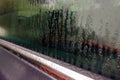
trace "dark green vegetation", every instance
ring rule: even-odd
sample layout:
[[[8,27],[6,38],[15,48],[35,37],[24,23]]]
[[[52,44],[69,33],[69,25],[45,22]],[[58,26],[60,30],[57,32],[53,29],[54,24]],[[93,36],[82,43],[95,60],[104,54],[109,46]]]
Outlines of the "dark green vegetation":
[[[31,4],[32,3],[28,4],[26,0],[20,2],[24,2],[22,3],[18,2],[21,4],[17,6],[17,10],[11,12],[5,13],[0,16],[0,27],[2,27],[7,31],[8,35],[3,37],[3,36],[0,38],[10,41],[14,43],[38,52],[40,52],[51,57],[58,59],[76,66],[107,76],[116,79],[120,78],[119,75],[120,73],[119,68],[120,64],[119,63],[119,59],[117,53],[118,53],[116,49],[112,49],[108,47],[103,45],[101,46],[97,43],[93,42],[99,40],[99,39],[95,32],[90,27],[92,23],[92,17],[90,16],[87,17],[87,21],[85,25],[86,29],[82,27],[82,21],[80,26],[79,27],[77,26],[76,17],[76,12],[70,11],[69,9],[65,10],[64,9],[54,10],[47,9],[37,5]]]

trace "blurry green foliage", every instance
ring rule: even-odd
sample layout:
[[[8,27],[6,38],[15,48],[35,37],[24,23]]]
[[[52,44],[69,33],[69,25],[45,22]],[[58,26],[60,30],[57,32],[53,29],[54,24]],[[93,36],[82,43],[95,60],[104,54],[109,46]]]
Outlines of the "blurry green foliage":
[[[116,70],[117,61],[116,59],[117,57],[116,52],[110,52],[110,50],[106,49],[99,49],[101,48],[97,44],[91,43],[89,41],[93,42],[98,40],[96,33],[89,27],[92,26],[92,18],[90,15],[87,17],[85,25],[83,27],[82,18],[81,20],[81,24],[77,27],[76,20],[76,9],[74,5],[71,6],[72,10],[68,8],[67,7],[64,11],[64,7],[62,10],[63,4],[62,0],[54,10],[46,6],[42,3],[37,4],[37,3],[32,4],[27,0],[1,0],[0,3],[0,27],[2,26],[9,33],[7,37],[2,38],[27,48],[37,51],[41,52],[46,55],[59,59],[74,65],[93,71],[97,73],[102,73],[110,77],[118,77],[119,74],[115,72]],[[108,65],[111,70],[112,71],[106,72]],[[114,62],[114,65],[110,65],[113,64]]]

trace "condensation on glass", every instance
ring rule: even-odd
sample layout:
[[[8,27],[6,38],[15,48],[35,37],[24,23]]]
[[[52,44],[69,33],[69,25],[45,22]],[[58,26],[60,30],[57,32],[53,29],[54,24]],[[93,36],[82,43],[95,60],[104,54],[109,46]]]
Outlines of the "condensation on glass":
[[[118,0],[10,0],[12,1],[6,0],[1,0],[0,3],[0,36],[1,38],[12,42],[25,47],[36,51],[41,52],[44,54],[55,58],[82,68],[107,76],[112,78],[119,79],[120,69],[119,55],[120,39],[120,23],[119,25],[120,17],[120,1]]]

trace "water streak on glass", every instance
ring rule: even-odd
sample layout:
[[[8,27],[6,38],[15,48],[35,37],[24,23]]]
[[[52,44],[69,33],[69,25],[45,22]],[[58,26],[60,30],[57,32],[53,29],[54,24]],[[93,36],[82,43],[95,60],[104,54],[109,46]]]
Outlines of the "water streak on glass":
[[[114,79],[120,79],[119,75],[120,75],[119,49],[120,45],[120,23],[119,25],[120,19],[120,1],[118,0],[1,0],[0,3],[0,36],[1,38],[12,42],[25,47],[44,54],[71,64],[91,71],[97,73],[101,74],[105,76],[110,77]]]

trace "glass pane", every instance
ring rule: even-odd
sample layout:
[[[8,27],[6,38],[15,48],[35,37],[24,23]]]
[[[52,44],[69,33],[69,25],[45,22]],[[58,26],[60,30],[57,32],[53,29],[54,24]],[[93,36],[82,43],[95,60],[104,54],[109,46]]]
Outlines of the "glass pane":
[[[1,0],[0,3],[0,36],[1,38],[12,42],[35,51],[40,52],[51,57],[55,58],[74,65],[97,73],[102,74],[109,77],[118,79],[119,78],[120,70],[119,54],[120,40],[120,23],[119,25],[120,19],[120,1],[118,0]]]

